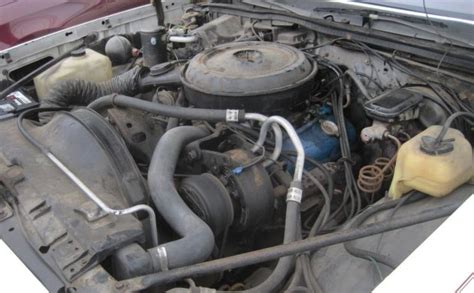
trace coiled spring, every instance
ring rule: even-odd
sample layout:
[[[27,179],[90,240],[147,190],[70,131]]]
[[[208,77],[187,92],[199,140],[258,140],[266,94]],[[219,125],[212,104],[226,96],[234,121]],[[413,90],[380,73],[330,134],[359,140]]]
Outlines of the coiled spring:
[[[365,166],[360,170],[358,178],[357,183],[358,188],[362,191],[370,194],[375,193],[381,189],[384,180],[389,180],[393,174],[394,170],[394,165],[396,158],[396,153],[391,159],[384,157],[377,158],[374,163],[369,165]],[[397,150],[400,148],[401,144],[399,140],[394,136],[388,134],[386,137],[394,141],[397,146]]]

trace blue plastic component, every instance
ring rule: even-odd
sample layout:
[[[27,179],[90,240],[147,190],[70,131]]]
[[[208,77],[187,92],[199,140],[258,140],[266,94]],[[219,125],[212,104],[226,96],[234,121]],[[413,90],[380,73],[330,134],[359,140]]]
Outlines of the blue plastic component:
[[[340,150],[339,137],[327,135],[321,128],[319,121],[322,120],[329,120],[335,122],[335,117],[331,115],[328,115],[315,120],[296,130],[302,142],[305,152],[306,157],[322,162],[334,161],[340,158],[341,154]],[[349,141],[352,145],[356,139],[356,132],[352,124],[346,120],[346,125]],[[293,144],[289,138],[285,138],[283,142],[283,151],[294,151]],[[306,162],[305,168],[310,170],[313,166]],[[293,170],[293,164],[289,162],[289,171]]]
[[[236,175],[240,175],[238,174],[242,173],[243,169],[244,168],[240,166],[235,168],[231,171]]]
[[[320,116],[321,115],[331,115],[332,113],[332,109],[328,105],[324,105],[320,107],[318,112]]]

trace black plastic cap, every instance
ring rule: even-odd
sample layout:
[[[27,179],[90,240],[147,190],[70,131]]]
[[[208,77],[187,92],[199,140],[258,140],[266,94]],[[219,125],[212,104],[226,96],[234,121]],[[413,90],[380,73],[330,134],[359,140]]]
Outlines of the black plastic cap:
[[[439,155],[447,153],[453,151],[454,147],[452,143],[455,139],[443,140],[437,143],[436,138],[429,136],[424,136],[421,138],[421,142],[420,149],[424,152],[430,155]]]
[[[78,57],[83,56],[86,54],[86,50],[83,46],[82,48],[80,48],[71,52],[70,55],[74,57]]]

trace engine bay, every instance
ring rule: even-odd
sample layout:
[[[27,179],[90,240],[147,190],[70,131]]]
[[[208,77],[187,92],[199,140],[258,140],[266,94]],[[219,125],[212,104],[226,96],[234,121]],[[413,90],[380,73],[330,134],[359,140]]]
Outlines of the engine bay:
[[[247,291],[254,292],[369,292],[389,274],[474,191],[473,137],[474,75],[461,68],[427,60],[381,46],[320,32],[298,22],[254,18],[221,4],[189,5],[177,24],[159,24],[155,29],[117,35],[78,46],[40,71],[27,87],[8,80],[1,90],[9,93],[0,103],[0,219],[14,233],[20,233],[62,286],[57,292],[107,292],[111,291],[186,292]]]

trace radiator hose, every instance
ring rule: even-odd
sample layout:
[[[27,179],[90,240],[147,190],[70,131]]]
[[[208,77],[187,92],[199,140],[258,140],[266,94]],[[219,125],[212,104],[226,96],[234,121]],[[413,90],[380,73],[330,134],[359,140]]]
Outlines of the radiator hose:
[[[184,146],[191,142],[209,135],[207,131],[198,127],[188,126],[180,126],[172,129],[166,132],[159,141],[154,151],[148,173],[148,181],[151,197],[160,214],[177,234],[180,236],[180,239],[166,243],[148,250],[152,260],[155,271],[161,271],[197,263],[207,260],[211,254],[214,247],[214,234],[208,225],[192,211],[182,199],[178,193],[175,186],[173,177],[178,159]]]

